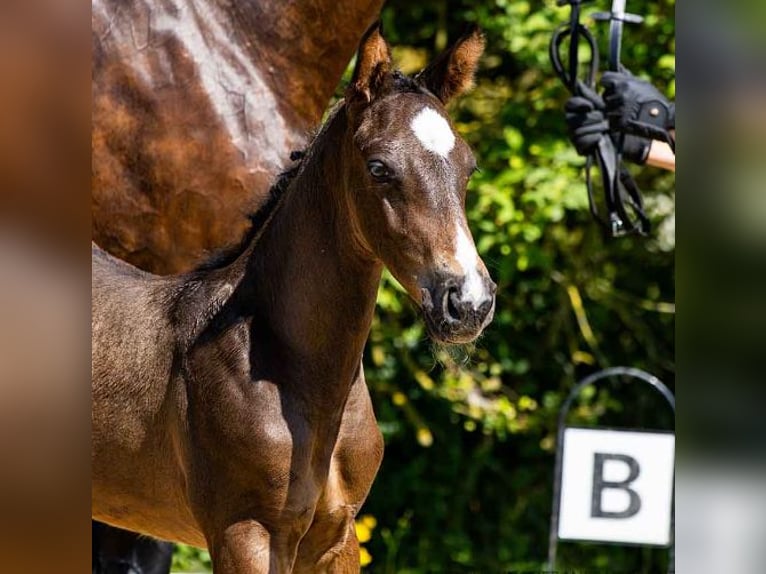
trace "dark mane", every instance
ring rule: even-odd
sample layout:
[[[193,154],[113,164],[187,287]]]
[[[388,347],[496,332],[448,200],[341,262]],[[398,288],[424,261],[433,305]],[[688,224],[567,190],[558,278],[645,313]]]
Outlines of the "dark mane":
[[[237,245],[215,251],[206,259],[194,268],[193,272],[203,272],[225,267],[233,263],[245,250],[262,229],[274,211],[280,200],[300,169],[304,155],[304,152],[291,152],[290,159],[294,161],[293,165],[278,175],[276,180],[269,190],[269,196],[265,203],[254,213],[249,214],[250,227]]]

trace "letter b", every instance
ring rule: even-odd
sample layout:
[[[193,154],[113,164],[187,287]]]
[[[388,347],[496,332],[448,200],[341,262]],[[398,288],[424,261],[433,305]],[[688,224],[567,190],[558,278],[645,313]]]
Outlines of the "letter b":
[[[627,455],[619,454],[594,453],[593,482],[591,505],[591,516],[599,518],[629,518],[638,513],[641,508],[641,500],[638,494],[628,486],[638,478],[640,470],[637,460]],[[616,489],[623,490],[628,494],[630,502],[627,508],[622,511],[607,511],[602,508],[602,494],[604,489]],[[624,463],[628,466],[629,472],[628,477],[622,481],[605,481],[603,475],[603,469],[606,461],[619,461]]]

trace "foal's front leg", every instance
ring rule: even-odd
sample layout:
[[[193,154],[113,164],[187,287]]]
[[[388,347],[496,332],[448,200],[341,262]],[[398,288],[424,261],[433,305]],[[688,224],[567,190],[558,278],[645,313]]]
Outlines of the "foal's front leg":
[[[214,574],[290,574],[295,559],[297,544],[291,548],[277,536],[272,535],[262,524],[254,520],[243,520],[229,525],[219,534],[212,536],[209,544]]]
[[[278,459],[289,463],[284,471],[271,476],[272,480],[256,480],[235,486],[235,480],[221,481],[205,497],[197,499],[198,516],[203,528],[213,562],[213,574],[292,574],[300,542],[311,526],[319,493],[309,481],[300,479],[290,480],[289,462],[290,456]],[[215,504],[216,493],[227,492],[226,500],[220,500]],[[210,501],[208,508],[202,508],[204,499]],[[270,475],[265,470],[257,476]]]
[[[351,389],[343,416],[340,430],[331,461],[328,478],[314,515],[312,525],[300,543],[295,570],[295,574],[357,574],[360,570],[359,545],[355,529],[355,516],[367,496],[381,461],[384,447],[382,436],[376,422],[368,389],[365,382],[361,368]]]
[[[358,574],[360,570],[360,552],[353,519],[353,514],[349,514],[348,519],[340,522],[330,521],[319,521],[313,525],[301,543],[295,567],[294,574]],[[331,544],[327,544],[331,540],[335,541]]]
[[[271,554],[269,550],[270,536],[267,530],[259,523],[255,521],[249,520],[232,524],[224,529],[221,533],[212,537],[208,544],[213,564],[213,573],[218,574],[274,574],[290,571],[277,568],[272,569],[270,564]]]

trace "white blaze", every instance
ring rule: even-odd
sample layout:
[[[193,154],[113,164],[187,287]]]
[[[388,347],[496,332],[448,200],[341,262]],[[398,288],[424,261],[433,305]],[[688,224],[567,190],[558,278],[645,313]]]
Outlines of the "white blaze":
[[[414,117],[411,123],[411,128],[418,139],[426,149],[439,155],[446,159],[449,153],[453,149],[455,141],[455,136],[449,124],[445,118],[433,109],[429,107],[425,107]]]
[[[462,268],[465,278],[461,290],[461,301],[470,301],[474,308],[478,308],[479,304],[485,297],[484,283],[478,269],[479,260],[475,245],[464,229],[460,222],[456,222],[456,248],[455,257],[458,263]]]

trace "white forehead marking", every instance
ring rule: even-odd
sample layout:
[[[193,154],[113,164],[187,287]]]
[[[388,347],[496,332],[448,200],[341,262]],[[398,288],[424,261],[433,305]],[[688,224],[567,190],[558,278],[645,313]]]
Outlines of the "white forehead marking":
[[[426,149],[439,155],[446,158],[454,146],[455,140],[455,136],[446,119],[433,109],[429,107],[425,107],[414,117],[411,123],[411,128],[418,139]]]
[[[473,242],[464,229],[460,222],[456,222],[456,247],[455,258],[461,267],[465,277],[464,282],[461,288],[461,301],[469,301],[473,304],[474,308],[478,308],[479,304],[486,299],[484,283],[478,271],[478,255],[475,246]]]

